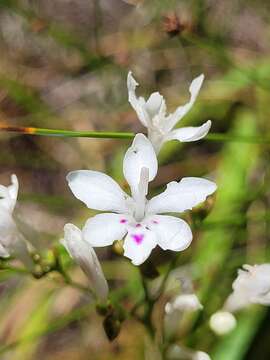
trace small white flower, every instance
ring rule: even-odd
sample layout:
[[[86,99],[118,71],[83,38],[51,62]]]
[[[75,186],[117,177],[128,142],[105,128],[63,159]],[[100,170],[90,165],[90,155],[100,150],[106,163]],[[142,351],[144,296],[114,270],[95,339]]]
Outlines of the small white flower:
[[[28,253],[24,237],[18,230],[15,222],[13,216],[13,211],[15,207],[17,199],[18,191],[18,181],[17,176],[13,174],[11,177],[11,185],[8,186],[0,185],[0,257],[4,258],[14,255],[21,259],[27,266],[31,266],[32,263]]]
[[[232,313],[231,313],[227,311],[218,311],[211,316],[209,324],[212,331],[221,336],[226,334],[232,331],[236,326],[236,320]]]
[[[63,240],[61,242],[65,247],[69,254],[74,260],[81,268],[90,280],[91,283],[98,297],[103,300],[106,300],[108,295],[108,285],[103,273],[101,266],[94,250],[83,238],[81,230],[72,224],[66,224],[64,227],[64,231],[65,235]]]
[[[201,351],[198,351],[193,355],[192,360],[211,360],[210,356],[206,353]]]
[[[137,98],[135,91],[138,84],[129,71],[127,79],[128,94],[130,103],[136,112],[138,117],[141,122],[148,130],[148,136],[154,147],[157,154],[159,152],[164,142],[171,140],[178,140],[182,142],[189,142],[199,140],[206,136],[210,129],[211,125],[211,121],[209,120],[199,127],[185,127],[178,129],[174,129],[175,125],[186,115],[193,105],[197,97],[204,79],[204,75],[201,75],[193,80],[189,88],[191,96],[189,102],[186,104],[177,108],[174,113],[167,115],[166,112],[166,104],[164,98],[158,91],[151,94],[147,101],[142,97]]]
[[[124,246],[124,255],[132,260],[133,264],[140,265],[148,258],[152,250],[158,245],[164,250],[182,251],[189,246],[192,239],[192,233],[188,224],[181,219],[172,216],[158,215],[169,212],[182,212],[192,208],[205,200],[207,196],[211,194],[216,190],[216,186],[213,182],[199,178],[183,178],[179,183],[175,182],[168,183],[166,190],[148,201],[146,197],[148,190],[148,183],[155,178],[158,166],[155,152],[151,143],[143,134],[137,134],[131,146],[126,152],[123,163],[123,169],[124,175],[131,188],[131,196],[127,195],[111,177],[100,172],[87,170],[73,171],[67,175],[67,180],[73,194],[90,208],[101,211],[110,211],[111,213],[98,214],[87,221],[82,231],[84,238],[90,245],[95,247],[111,245],[115,240],[119,240],[125,237]]]
[[[238,275],[232,286],[233,288],[233,292],[228,298],[225,304],[224,308],[230,311],[236,311],[249,305],[253,303],[265,305],[270,305],[270,264],[252,265],[244,265],[243,268],[238,270]]]
[[[202,309],[203,307],[198,298],[195,294],[182,294],[178,296],[171,302],[168,302],[165,306],[165,313],[170,314],[177,310],[185,312],[186,311],[194,311]]]

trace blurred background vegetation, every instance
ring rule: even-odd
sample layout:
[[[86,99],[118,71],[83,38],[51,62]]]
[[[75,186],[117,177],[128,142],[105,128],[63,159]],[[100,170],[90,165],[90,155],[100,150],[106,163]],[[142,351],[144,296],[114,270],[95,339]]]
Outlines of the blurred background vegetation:
[[[208,325],[209,316],[221,307],[229,292],[238,267],[245,263],[260,263],[270,261],[270,211],[269,134],[270,128],[270,3],[265,0],[191,0],[187,1],[145,0],[0,0],[0,120],[2,124],[76,130],[117,131],[144,131],[127,101],[126,74],[130,69],[141,86],[138,90],[143,96],[157,90],[164,95],[171,111],[188,99],[188,87],[192,79],[201,73],[205,74],[206,80],[196,103],[191,112],[182,120],[183,124],[198,125],[209,119],[213,122],[211,132],[230,134],[230,141],[205,141],[182,144],[172,142],[165,146],[160,157],[160,170],[151,188],[152,193],[159,191],[168,182],[186,176],[207,176],[218,183],[217,196],[191,214],[185,214],[185,218],[193,226],[194,240],[191,247],[176,258],[176,271],[192,279],[204,306],[204,311],[181,321],[177,334],[180,344],[209,353],[214,360],[270,359],[270,314],[267,308],[253,307],[237,315],[238,325],[232,334],[219,338],[211,332]],[[102,327],[102,319],[94,312],[87,295],[62,283],[54,273],[39,280],[8,270],[1,270],[0,278],[0,358],[6,360],[57,360],[63,357],[67,360],[152,359],[151,354],[144,355],[145,337],[144,328],[134,320],[126,320],[117,339],[109,344]],[[122,157],[130,141],[122,140],[39,137],[2,133],[0,137],[0,183],[8,184],[10,173],[17,173],[20,183],[18,213],[29,232],[29,236],[41,252],[55,247],[62,235],[63,225],[69,221],[81,226],[92,213],[72,197],[64,178],[68,171],[85,168],[106,171],[125,187],[122,172]],[[115,300],[121,300],[128,310],[139,299],[143,291],[138,270],[125,259],[114,254],[110,247],[98,251]],[[162,274],[174,257],[172,253],[155,251],[151,259]],[[71,276],[83,284],[87,282],[80,270],[69,261]],[[156,310],[157,324],[160,312],[169,295],[161,298]],[[253,141],[240,141],[238,135],[252,137]]]

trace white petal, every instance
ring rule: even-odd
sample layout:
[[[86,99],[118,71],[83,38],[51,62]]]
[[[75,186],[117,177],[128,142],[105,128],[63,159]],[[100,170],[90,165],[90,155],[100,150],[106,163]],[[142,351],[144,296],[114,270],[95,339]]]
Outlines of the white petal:
[[[171,216],[160,215],[156,215],[149,218],[148,221],[148,226],[151,230],[155,232],[157,239],[158,245],[164,250],[181,251],[187,248],[190,244],[192,240],[192,233],[190,228],[188,224],[184,220]]]
[[[83,229],[83,235],[85,240],[92,246],[97,247],[101,247],[110,245],[116,240],[120,240],[124,237],[127,232],[127,228],[128,220],[127,216],[117,214],[105,213],[103,214],[99,214],[87,220],[87,221]]]
[[[149,171],[149,181],[152,181],[155,177],[157,173],[158,166],[157,159],[154,149],[150,141],[142,134],[137,134],[135,137],[131,146],[127,151],[124,158],[123,165],[123,169],[124,175],[131,188],[131,191],[133,195],[137,193],[141,175],[142,168],[147,168]]]
[[[127,80],[128,96],[128,100],[129,102],[136,112],[138,117],[142,124],[146,127],[149,125],[150,121],[148,114],[146,110],[146,103],[144,99],[145,98],[139,97],[141,98],[137,98],[135,91],[138,84],[134,78],[133,77],[131,72],[129,72],[128,75]]]
[[[90,280],[93,286],[95,291],[100,298],[104,300],[108,297],[108,285],[97,257],[94,250],[87,242],[83,240],[81,231],[75,225],[71,224],[66,224],[64,228],[65,236],[64,240],[62,240],[62,243],[65,247],[70,255],[81,268]]]
[[[216,184],[208,180],[201,178],[190,177],[184,178],[178,183],[176,182],[172,182],[167,185],[167,189],[161,194],[156,196],[149,201],[147,207],[147,212],[155,214],[159,213],[174,212],[181,212],[191,209],[205,200],[207,196],[213,193],[217,188]]]
[[[125,193],[113,179],[107,175],[100,172],[88,170],[79,170],[77,171],[70,172],[67,176],[68,185],[75,196],[76,197],[83,202],[90,208],[102,211],[126,212],[126,200],[128,197]]]
[[[167,124],[163,124],[166,126],[167,131],[169,131],[186,115],[193,105],[197,97],[201,87],[204,79],[204,75],[202,73],[201,75],[194,79],[191,84],[189,88],[189,91],[191,95],[190,100],[188,103],[182,106],[178,107],[174,113],[167,117]]]
[[[171,131],[166,137],[166,141],[171,140],[178,140],[182,142],[190,142],[199,140],[205,137],[209,131],[211,126],[211,121],[209,120],[202,125],[203,126],[197,127],[185,127]]]
[[[19,188],[17,176],[14,173],[11,177],[11,183],[12,184],[7,187],[3,185],[0,185],[0,207],[4,208],[5,209],[11,213],[13,210],[15,206],[17,198],[18,192],[18,186]]]
[[[124,255],[130,259],[134,265],[140,265],[150,256],[151,252],[157,244],[155,233],[150,230],[144,229],[137,228],[139,229],[134,228],[129,230],[128,234],[125,239],[124,244]]]

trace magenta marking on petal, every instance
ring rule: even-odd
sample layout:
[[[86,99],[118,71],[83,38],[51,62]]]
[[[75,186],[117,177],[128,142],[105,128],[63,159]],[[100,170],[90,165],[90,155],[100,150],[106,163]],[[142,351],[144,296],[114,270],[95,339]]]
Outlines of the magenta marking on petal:
[[[138,245],[142,243],[144,236],[143,234],[132,234],[131,236],[133,239]]]
[[[152,220],[153,225],[154,224],[158,224],[159,222],[156,220]]]
[[[125,224],[123,223],[127,223],[127,220],[125,219],[120,219],[120,223]]]
[[[142,225],[138,223],[137,225],[136,223],[136,228],[138,228],[142,226]]]

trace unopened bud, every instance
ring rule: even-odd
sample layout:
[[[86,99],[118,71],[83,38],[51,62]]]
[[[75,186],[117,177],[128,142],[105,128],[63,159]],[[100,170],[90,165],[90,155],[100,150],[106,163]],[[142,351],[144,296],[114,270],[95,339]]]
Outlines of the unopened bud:
[[[225,311],[218,311],[211,316],[209,324],[212,331],[221,336],[226,334],[233,330],[236,326],[237,323],[235,318],[232,313]]]

